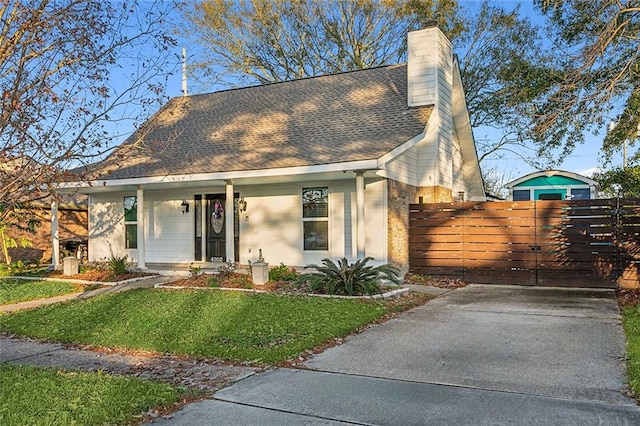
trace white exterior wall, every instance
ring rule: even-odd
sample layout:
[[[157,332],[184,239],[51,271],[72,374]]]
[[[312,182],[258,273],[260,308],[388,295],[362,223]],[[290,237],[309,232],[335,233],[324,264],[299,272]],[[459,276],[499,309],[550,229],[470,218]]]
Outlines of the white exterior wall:
[[[145,236],[146,262],[155,262],[160,263],[189,262],[193,260],[194,246],[194,216],[193,201],[190,201],[191,207],[189,213],[182,214],[181,205],[183,199],[191,199],[192,195],[187,197],[183,191],[144,191]],[[133,263],[138,261],[136,249],[125,249],[124,197],[137,195],[135,191],[106,194],[95,194],[90,196],[89,235],[89,260],[94,261],[100,261],[110,256],[109,244],[116,255],[126,254]]]
[[[385,165],[385,169],[378,174],[388,178],[413,185],[417,185],[420,172],[418,168],[418,164],[419,148],[415,146],[403,152],[403,153]]]
[[[438,103],[438,98],[441,90],[451,90],[446,88],[446,71],[450,73],[451,61],[451,44],[437,27],[432,27],[421,30],[409,32],[407,40],[408,44],[408,87],[408,105],[412,107],[426,105],[434,105]]]
[[[459,192],[465,192],[465,199],[468,195],[469,189],[467,188],[463,169],[464,164],[463,157],[458,137],[454,130],[453,137],[453,143],[452,148],[453,154],[452,173],[452,189],[454,200],[457,197]]]
[[[187,194],[183,191],[145,191],[145,210],[146,262],[169,263],[175,262],[180,263],[193,261],[194,253],[194,210],[193,194]],[[183,199],[189,200],[190,208],[188,213],[183,214],[181,204]]]
[[[124,205],[122,192],[114,194],[95,194],[90,196],[89,201],[88,235],[89,241],[89,261],[99,261],[108,258],[110,254],[109,247],[110,244],[114,253],[120,255],[125,253],[124,245],[125,241],[124,226]]]
[[[393,165],[388,176],[402,182],[423,187],[436,185],[451,188],[454,184],[454,161],[452,104],[453,60],[451,43],[438,28],[434,27],[408,33],[408,105],[412,107],[431,105],[434,107],[430,117],[424,140],[416,145],[416,151],[411,154],[416,158],[415,174],[407,179],[396,171],[397,165]]]
[[[291,266],[303,266],[310,263],[320,263],[325,256],[334,259],[346,257],[351,261],[356,260],[356,189],[354,176],[350,179],[328,182],[324,181],[290,184],[247,186],[235,185],[233,190],[247,201],[247,210],[239,215],[239,253],[240,263],[245,265],[256,260],[260,248],[266,261],[273,265],[281,263]],[[194,261],[195,215],[194,195],[224,193],[224,187],[212,187],[174,191],[144,191],[146,254],[145,263],[179,263],[188,264]],[[123,200],[125,196],[136,195],[134,191],[90,195],[89,240],[89,257],[91,261],[100,261],[110,256],[109,243],[116,255],[128,254],[130,261],[137,262],[137,250],[124,250],[125,232]],[[365,178],[365,215],[366,255],[374,257],[376,264],[387,263],[386,206],[386,186],[382,178]],[[327,186],[329,190],[329,251],[303,251],[302,203],[301,198],[302,188]],[[182,214],[181,203],[184,198],[190,202],[189,213]]]
[[[310,182],[294,185],[284,185],[256,186],[243,188],[239,191],[247,203],[247,212],[243,213],[240,220],[240,264],[246,264],[250,261],[255,261],[261,248],[266,261],[273,265],[283,262],[287,265],[302,266],[311,263],[321,263],[323,258],[337,259],[345,256],[351,261],[356,260],[356,189],[354,180],[344,180],[328,182]],[[302,188],[329,187],[329,251],[303,251]],[[386,186],[382,179],[373,180],[365,179],[365,215],[366,255],[373,257],[377,263],[387,263],[387,244],[386,227]]]

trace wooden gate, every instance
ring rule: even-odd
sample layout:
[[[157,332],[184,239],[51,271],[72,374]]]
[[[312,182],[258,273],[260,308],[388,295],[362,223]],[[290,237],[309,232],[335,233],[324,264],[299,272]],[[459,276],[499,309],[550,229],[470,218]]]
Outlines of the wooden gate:
[[[459,278],[467,282],[482,283],[552,286],[606,287],[639,287],[640,249],[640,199],[604,199],[603,200],[458,203],[414,204],[410,206],[410,271],[414,273]]]

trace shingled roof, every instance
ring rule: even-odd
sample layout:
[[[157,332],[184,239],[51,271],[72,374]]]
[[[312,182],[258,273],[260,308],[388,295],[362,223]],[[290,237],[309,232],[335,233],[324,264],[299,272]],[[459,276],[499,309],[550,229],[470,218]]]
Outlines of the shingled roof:
[[[406,64],[401,64],[273,84],[174,98],[129,138],[109,157],[94,168],[94,176],[99,179],[122,179],[140,177],[253,170],[317,165],[377,159],[424,131],[432,106],[409,108],[407,104]]]

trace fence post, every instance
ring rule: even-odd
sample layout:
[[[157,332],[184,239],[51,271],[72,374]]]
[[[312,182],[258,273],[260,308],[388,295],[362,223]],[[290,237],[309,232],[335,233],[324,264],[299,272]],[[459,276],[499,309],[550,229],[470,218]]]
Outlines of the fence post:
[[[622,209],[621,204],[620,191],[616,191],[615,204],[613,215],[614,235],[614,239],[613,243],[615,246],[613,264],[614,273],[612,278],[615,279],[616,287],[618,287],[623,276],[624,268],[621,256],[621,248],[622,240],[621,242],[622,220]]]

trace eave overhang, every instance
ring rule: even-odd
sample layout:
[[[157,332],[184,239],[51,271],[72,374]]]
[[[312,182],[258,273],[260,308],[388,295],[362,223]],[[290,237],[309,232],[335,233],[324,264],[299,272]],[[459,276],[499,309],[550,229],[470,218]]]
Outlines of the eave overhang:
[[[329,179],[333,180],[348,179],[353,179],[353,175],[346,172],[365,171],[376,171],[384,167],[384,163],[377,159],[359,161],[285,168],[207,173],[155,176],[123,179],[97,180],[60,183],[57,188],[60,192],[75,191],[86,194],[104,192],[129,191],[141,186],[147,189],[164,189],[177,188],[221,186],[230,181],[237,185],[251,185],[298,182]]]

